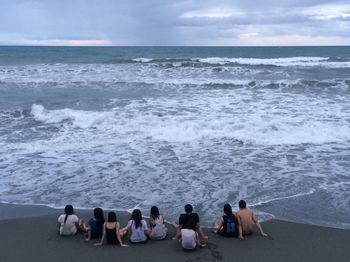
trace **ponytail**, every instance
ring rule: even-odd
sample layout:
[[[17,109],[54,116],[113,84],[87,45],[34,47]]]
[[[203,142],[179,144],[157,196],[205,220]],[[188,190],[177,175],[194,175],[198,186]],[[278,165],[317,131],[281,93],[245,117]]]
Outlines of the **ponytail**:
[[[64,224],[66,223],[68,216],[73,214],[74,212],[73,206],[71,205],[66,205],[65,209],[64,210],[65,214],[66,214],[64,222]]]

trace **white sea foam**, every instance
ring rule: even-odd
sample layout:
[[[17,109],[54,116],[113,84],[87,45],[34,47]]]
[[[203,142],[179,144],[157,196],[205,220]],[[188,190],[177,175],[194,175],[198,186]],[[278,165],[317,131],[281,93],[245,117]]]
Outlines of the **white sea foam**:
[[[332,122],[326,121],[319,121],[317,118],[322,111],[298,118],[294,116],[279,116],[273,106],[265,107],[260,110],[246,114],[243,119],[241,115],[244,111],[244,105],[230,105],[226,98],[214,97],[198,97],[187,104],[192,108],[197,108],[198,114],[188,113],[177,115],[167,115],[166,110],[160,118],[158,114],[149,114],[155,109],[163,107],[163,111],[166,107],[175,108],[180,106],[177,101],[170,100],[160,101],[147,101],[155,108],[148,112],[143,112],[137,107],[142,107],[144,103],[129,105],[125,112],[117,109],[108,112],[86,111],[69,109],[47,110],[41,105],[32,105],[32,112],[35,120],[44,122],[49,124],[67,121],[75,127],[84,128],[94,127],[99,129],[116,130],[122,135],[135,134],[140,140],[149,137],[162,141],[175,142],[193,141],[204,139],[221,139],[225,138],[241,140],[245,143],[253,143],[265,145],[292,144],[301,144],[306,143],[319,144],[335,142],[350,141],[350,125],[345,121]],[[235,115],[231,114],[230,110],[243,110]],[[273,115],[269,117],[265,116],[268,112]]]
[[[136,62],[147,63],[153,61],[153,59],[141,57],[139,58],[132,59],[132,61]]]
[[[32,107],[31,112],[33,115],[35,120],[44,122],[50,124],[55,123],[59,123],[65,121],[69,121],[76,127],[83,128],[87,128],[98,125],[106,120],[105,119],[110,117],[114,114],[110,112],[99,112],[76,110],[68,109],[68,108],[57,110],[46,110],[42,105],[38,105],[34,104]]]
[[[301,66],[310,67],[319,66],[333,68],[346,68],[350,67],[350,62],[330,62],[328,57],[298,57],[276,58],[233,58],[211,57],[206,58],[197,58],[192,60],[210,64],[216,64],[223,65],[233,63],[244,65],[264,65],[287,66]]]
[[[189,202],[197,205],[205,223],[212,222],[226,201],[233,204],[243,198],[251,204],[302,196],[309,193],[314,197],[321,190],[326,191],[332,205],[348,210],[350,129],[349,84],[345,70],[332,70],[332,76],[327,74],[331,63],[342,64],[321,57],[268,60],[244,60],[237,62],[220,60],[209,62],[172,60],[108,64],[61,64],[0,66],[0,92],[7,97],[23,97],[6,102],[9,108],[2,107],[0,114],[0,201],[48,204],[61,207],[70,202],[76,206],[89,207],[99,206],[127,210],[138,207],[145,211],[156,203],[170,220],[183,211],[183,204]],[[251,62],[281,65],[277,67],[251,67]],[[313,70],[303,70],[313,63],[318,66]],[[289,67],[298,63],[297,69]]]

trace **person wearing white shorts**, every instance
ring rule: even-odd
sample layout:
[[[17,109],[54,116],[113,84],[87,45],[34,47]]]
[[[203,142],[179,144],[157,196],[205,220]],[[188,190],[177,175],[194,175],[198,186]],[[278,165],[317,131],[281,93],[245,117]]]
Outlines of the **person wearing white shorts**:
[[[192,250],[196,248],[197,244],[200,246],[202,246],[201,245],[198,240],[198,235],[194,230],[188,229],[181,229],[181,243],[183,248],[187,250]]]

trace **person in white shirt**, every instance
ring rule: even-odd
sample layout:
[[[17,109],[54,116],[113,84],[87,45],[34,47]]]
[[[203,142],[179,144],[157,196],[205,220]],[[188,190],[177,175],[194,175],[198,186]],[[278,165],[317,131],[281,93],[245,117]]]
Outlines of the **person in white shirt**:
[[[74,214],[74,210],[72,205],[67,205],[64,210],[65,214],[60,215],[58,219],[58,222],[59,234],[67,236],[74,235],[78,232],[79,226],[79,218],[75,215]]]
[[[146,222],[142,217],[141,211],[139,209],[135,209],[132,213],[131,219],[129,220],[127,225],[125,229],[127,229],[129,236],[130,234],[130,238],[129,240],[130,242],[135,244],[140,243],[146,243],[148,237],[150,233],[150,230],[149,230]]]

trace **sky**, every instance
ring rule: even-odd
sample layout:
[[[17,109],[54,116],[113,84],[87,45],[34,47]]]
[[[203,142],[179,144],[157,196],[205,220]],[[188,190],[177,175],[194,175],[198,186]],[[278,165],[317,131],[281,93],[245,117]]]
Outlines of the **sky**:
[[[336,0],[227,0],[74,0],[0,0],[0,45],[52,45],[133,46],[249,46],[317,45],[350,45],[350,0]]]

